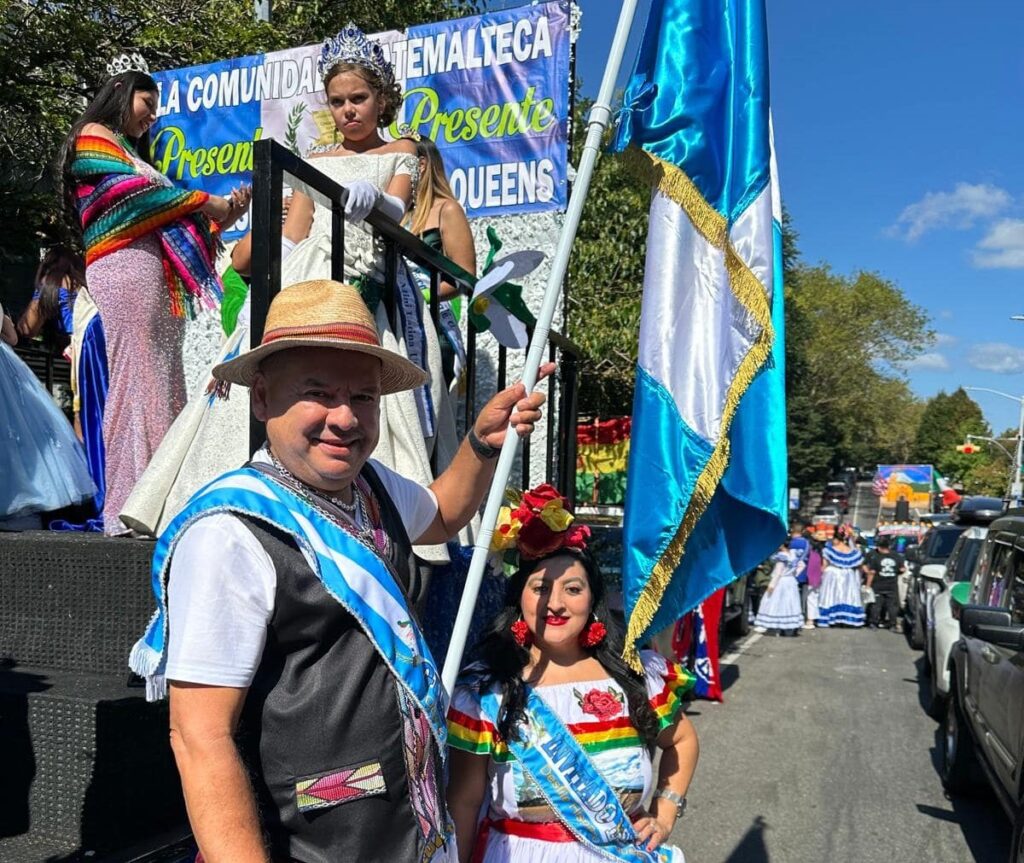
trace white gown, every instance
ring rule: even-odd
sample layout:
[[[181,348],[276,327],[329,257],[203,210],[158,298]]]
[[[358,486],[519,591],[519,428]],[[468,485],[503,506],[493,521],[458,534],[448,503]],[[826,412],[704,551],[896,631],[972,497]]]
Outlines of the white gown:
[[[173,425],[124,507],[122,520],[137,531],[158,536],[198,489],[225,471],[238,467],[248,459],[249,390],[233,384],[225,401],[205,394],[207,376]],[[380,439],[373,457],[397,472],[426,486],[432,481],[429,447],[436,447],[439,473],[451,460],[457,447],[454,418],[443,379],[440,350],[433,326],[423,327],[437,434],[426,440],[413,392],[396,393],[381,398]],[[414,176],[417,166],[415,158],[407,153],[319,156],[309,161],[319,170],[341,184],[357,179],[369,180],[383,190],[398,173]],[[309,236],[297,244],[282,266],[282,289],[301,281],[330,278],[331,236],[331,210],[317,203]],[[346,222],[344,262],[345,280],[353,280],[364,274],[383,280],[383,258],[370,233],[363,226]],[[235,332],[226,342],[211,368],[239,350],[249,350],[248,298]],[[403,340],[395,336],[381,302],[375,315],[384,346],[408,357]],[[431,562],[448,562],[445,546],[416,547],[417,555]],[[420,296],[419,301],[424,320],[428,319]]]

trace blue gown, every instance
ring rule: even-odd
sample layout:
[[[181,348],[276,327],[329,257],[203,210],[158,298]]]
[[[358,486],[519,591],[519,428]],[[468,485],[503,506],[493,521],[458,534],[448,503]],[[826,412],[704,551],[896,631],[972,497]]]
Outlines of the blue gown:
[[[90,476],[84,453],[69,423],[40,382],[9,345],[0,341],[0,518],[10,518],[54,510],[88,501],[97,491]]]

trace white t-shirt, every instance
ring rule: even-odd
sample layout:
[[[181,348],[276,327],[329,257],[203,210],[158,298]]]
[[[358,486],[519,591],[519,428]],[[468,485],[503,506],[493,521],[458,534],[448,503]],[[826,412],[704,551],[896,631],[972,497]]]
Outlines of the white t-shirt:
[[[228,513],[216,513],[199,520],[185,532],[176,545],[170,568],[168,588],[168,618],[169,634],[166,676],[171,680],[231,687],[248,687],[257,669],[265,642],[267,625],[273,613],[276,590],[276,573],[273,563],[258,540],[240,519]],[[415,542],[432,523],[439,507],[433,492],[372,460],[373,467],[395,505],[410,538]]]

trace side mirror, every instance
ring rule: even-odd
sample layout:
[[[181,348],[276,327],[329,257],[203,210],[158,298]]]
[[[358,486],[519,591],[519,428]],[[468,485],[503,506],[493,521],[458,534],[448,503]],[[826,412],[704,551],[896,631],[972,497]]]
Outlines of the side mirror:
[[[1009,610],[998,607],[975,605],[967,605],[962,608],[960,614],[960,630],[965,636],[973,637],[991,644],[1015,650],[1024,650],[1024,625],[1014,625]]]
[[[924,579],[940,586],[945,586],[945,576],[946,570],[945,566],[937,564],[928,564],[921,567],[918,574]]]

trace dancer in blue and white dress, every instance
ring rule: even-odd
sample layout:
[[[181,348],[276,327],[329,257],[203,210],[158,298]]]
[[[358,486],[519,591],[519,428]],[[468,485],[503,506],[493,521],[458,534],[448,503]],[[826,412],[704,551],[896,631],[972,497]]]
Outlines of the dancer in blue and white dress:
[[[825,547],[823,555],[824,567],[819,595],[819,626],[826,627],[836,625],[862,627],[866,621],[861,596],[861,567],[863,563],[863,554],[852,545],[850,528],[843,524],[837,529],[834,540]]]
[[[18,339],[13,323],[0,306],[0,521],[55,510],[89,500],[96,492],[83,451],[70,424],[38,380],[11,347]]]
[[[804,622],[797,578],[806,566],[800,553],[783,545],[771,559],[774,563],[771,580],[761,601],[754,623],[758,631],[777,630],[780,634],[790,636],[797,635]]]

